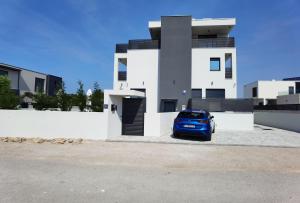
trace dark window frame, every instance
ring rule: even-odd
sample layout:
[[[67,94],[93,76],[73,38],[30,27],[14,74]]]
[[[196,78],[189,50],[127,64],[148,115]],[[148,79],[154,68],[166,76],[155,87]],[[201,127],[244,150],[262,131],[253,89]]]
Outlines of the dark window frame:
[[[45,79],[41,78],[35,77],[35,89],[34,87],[35,92],[42,91],[40,92],[44,92],[45,91],[44,87],[45,89]],[[42,88],[38,89],[38,88],[42,86]],[[42,84],[41,86],[39,85]],[[43,83],[40,83],[41,82]]]
[[[220,57],[210,57],[210,71],[217,71],[221,71],[221,61]],[[212,61],[218,61],[219,63],[219,69],[217,70],[216,69],[212,69],[211,64]]]
[[[198,88],[196,89],[192,89],[191,95],[192,93],[192,98],[201,98],[202,100],[203,96],[203,93],[202,88]],[[193,94],[198,92],[201,92],[201,97],[197,97],[193,96],[196,94]]]
[[[289,95],[294,94],[295,93],[295,89],[294,86],[290,86],[289,85],[288,90]]]
[[[220,88],[208,88],[205,90],[206,94],[205,98],[220,98],[224,98],[225,100],[226,96],[226,89]],[[224,97],[212,97],[210,96],[208,97],[209,93],[209,91],[213,92],[213,91],[217,92],[218,91],[222,91],[223,94],[224,92]]]
[[[177,99],[161,99],[161,105],[160,103],[161,111],[159,112],[176,112],[176,109],[178,101]],[[173,105],[174,105],[172,110],[166,110],[166,103],[173,103]]]
[[[253,87],[252,90],[252,97],[258,97],[258,88],[257,87]]]

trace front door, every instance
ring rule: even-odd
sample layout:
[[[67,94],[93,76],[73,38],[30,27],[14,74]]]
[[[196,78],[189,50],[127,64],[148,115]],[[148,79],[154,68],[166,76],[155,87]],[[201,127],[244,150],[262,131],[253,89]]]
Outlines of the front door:
[[[122,135],[132,135],[143,136],[144,134],[144,115],[146,108],[145,99],[143,98],[123,98],[122,113]]]

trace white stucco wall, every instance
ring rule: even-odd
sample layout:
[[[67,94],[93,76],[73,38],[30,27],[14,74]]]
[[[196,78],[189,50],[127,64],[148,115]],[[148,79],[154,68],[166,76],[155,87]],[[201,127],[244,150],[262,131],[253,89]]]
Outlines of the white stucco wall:
[[[237,85],[236,78],[237,74],[236,61],[236,48],[192,48],[192,88],[195,89],[202,88],[202,97],[206,98],[205,89],[225,89],[225,98],[237,98]],[[225,53],[232,53],[232,79],[225,79]],[[220,58],[220,71],[210,71],[210,59],[215,57]]]
[[[300,132],[300,111],[280,111],[276,110],[278,111],[258,111],[254,112],[254,122],[257,124],[274,127],[297,132]]]
[[[128,88],[137,88],[146,89],[146,112],[158,112],[158,73],[159,53],[159,49],[148,49],[146,50],[128,50],[127,57],[127,70],[128,74],[127,76]]]
[[[104,114],[107,120],[107,135],[108,137],[113,136],[118,136],[122,135],[122,96],[113,96],[109,94],[109,91],[105,91],[104,94],[104,104],[108,105],[108,109],[104,109]],[[117,105],[117,111],[113,112],[111,110],[111,105],[113,104]]]
[[[214,117],[215,122],[216,126],[216,130],[240,131],[246,131],[253,130],[254,121],[254,117],[253,113],[233,112],[210,112]],[[168,136],[172,134],[173,123],[179,112],[169,112],[167,113],[163,113],[145,114],[145,136]]]
[[[87,139],[102,140],[106,139],[107,135],[107,120],[104,113],[92,112],[71,112],[49,111],[20,110],[19,110],[0,110],[0,121],[1,125],[0,132],[0,137],[21,137],[32,138],[37,137],[50,139],[53,138],[80,138]]]
[[[122,90],[122,89],[126,89],[128,86],[127,81],[119,81],[118,78],[118,74],[119,68],[118,70],[119,64],[119,59],[123,59],[127,58],[127,53],[115,53],[114,56],[114,71],[113,80],[114,78],[113,83],[113,89]]]
[[[265,99],[264,100],[264,104],[268,103],[265,101],[268,99],[277,99],[277,96],[286,95],[290,94],[289,93],[289,87],[292,86],[294,87],[294,92],[296,88],[295,85],[295,81],[280,81],[272,80],[270,81],[258,81],[245,85],[244,86],[244,97],[247,98],[252,98],[252,89],[253,87],[257,87],[257,94],[258,92],[257,98]]]

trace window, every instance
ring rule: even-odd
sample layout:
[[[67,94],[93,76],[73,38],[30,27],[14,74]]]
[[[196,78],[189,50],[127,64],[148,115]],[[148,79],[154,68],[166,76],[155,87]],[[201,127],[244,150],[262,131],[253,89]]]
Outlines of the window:
[[[225,98],[225,89],[206,89],[206,98]]]
[[[161,102],[161,112],[175,112],[176,110],[177,100],[162,99]]]
[[[35,78],[35,92],[42,91],[40,92],[44,92],[44,81],[46,80],[39,78]]]
[[[8,76],[8,72],[3,70],[0,70],[0,76]]]
[[[253,87],[252,90],[252,97],[257,97],[257,93],[258,95],[257,91],[257,87]]]
[[[210,58],[210,71],[220,71],[220,58]]]
[[[208,117],[207,114],[198,112],[180,112],[177,117],[178,118],[182,118],[197,119],[203,119]]]
[[[126,81],[127,79],[127,58],[119,58],[118,61],[118,80],[121,81]]]
[[[294,87],[293,86],[289,86],[289,94],[294,94]]]
[[[192,98],[202,98],[202,89],[192,89]]]
[[[232,54],[230,53],[226,53],[225,56],[225,78],[232,78]]]

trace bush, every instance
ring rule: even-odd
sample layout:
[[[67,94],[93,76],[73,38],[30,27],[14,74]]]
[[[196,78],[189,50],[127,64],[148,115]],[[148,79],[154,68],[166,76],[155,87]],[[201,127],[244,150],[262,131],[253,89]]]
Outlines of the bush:
[[[94,83],[94,87],[93,94],[91,96],[91,107],[92,111],[97,112],[102,112],[103,110],[103,99],[104,95],[101,89],[100,88],[98,83],[96,83],[98,82]]]
[[[77,89],[76,98],[77,101],[76,102],[81,112],[84,111],[87,105],[86,104],[87,98],[84,91],[83,87],[83,83],[80,81],[78,81],[79,88]]]
[[[16,109],[19,104],[20,104],[20,100],[19,96],[16,95],[10,88],[10,81],[7,77],[3,76],[0,76],[0,108],[3,109]]]
[[[58,108],[57,101],[56,97],[48,96],[44,93],[40,91],[32,97],[35,103],[34,102],[33,107],[37,110],[46,110],[50,108]]]
[[[65,86],[64,82],[62,82],[61,87],[61,89],[59,89],[56,95],[58,104],[58,108],[62,109],[60,110],[63,111],[70,111],[72,108],[72,96],[67,94],[66,94],[65,90]]]

